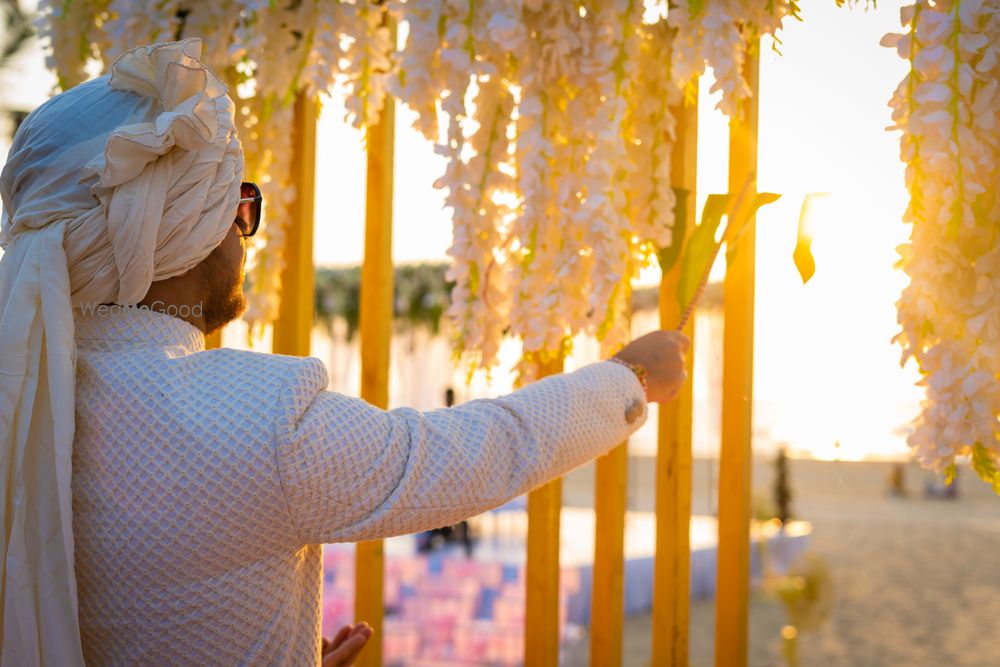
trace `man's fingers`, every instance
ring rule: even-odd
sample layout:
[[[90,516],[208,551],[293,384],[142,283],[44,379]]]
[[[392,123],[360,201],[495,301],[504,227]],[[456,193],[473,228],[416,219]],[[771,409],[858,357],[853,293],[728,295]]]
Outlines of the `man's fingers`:
[[[367,642],[369,636],[358,635],[354,635],[345,642],[344,649],[345,654],[343,660],[345,665],[350,665],[354,663]]]
[[[371,628],[365,625],[358,625],[355,631],[334,650],[323,656],[322,667],[348,667],[352,665],[371,636],[372,632]]]
[[[332,640],[331,639],[325,651],[324,649],[324,654],[339,647],[344,641],[354,630],[354,625],[344,625],[338,632]]]
[[[356,624],[350,634],[351,638],[358,636],[362,636],[365,642],[373,635],[373,629],[365,621],[360,623]]]
[[[337,649],[345,640],[352,636],[361,634],[367,637],[371,636],[372,630],[370,626],[364,622],[346,625],[341,628],[332,640],[330,639],[322,638],[322,655],[326,655],[330,651]]]

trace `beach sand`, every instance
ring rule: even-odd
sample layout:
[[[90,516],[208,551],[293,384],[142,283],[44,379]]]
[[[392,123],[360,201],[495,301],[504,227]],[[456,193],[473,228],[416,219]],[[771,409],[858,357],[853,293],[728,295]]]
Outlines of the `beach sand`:
[[[987,666],[1000,665],[1000,499],[968,469],[961,470],[959,499],[935,500],[923,498],[924,473],[915,465],[906,465],[907,498],[890,498],[884,493],[892,464],[879,462],[825,462],[792,459],[789,466],[795,516],[814,524],[810,550],[823,558],[830,568],[837,597],[829,617],[819,629],[799,635],[800,664],[804,667]],[[759,590],[751,598],[749,665],[755,666],[783,665],[779,633],[786,620],[783,606]],[[691,610],[690,666],[699,667],[713,665],[714,607],[712,600],[695,601]],[[624,665],[641,666],[650,664],[651,626],[649,614],[626,618]],[[632,509],[651,510],[654,496],[654,460],[637,456],[630,461],[629,503]],[[591,464],[569,475],[563,488],[566,505],[590,506],[593,501],[593,470]],[[709,479],[718,479],[710,461],[699,460],[694,463],[693,497],[694,513],[712,513]],[[758,460],[753,471],[754,494],[770,500],[773,471],[771,460]],[[585,640],[580,649],[563,655],[565,665],[588,665]]]

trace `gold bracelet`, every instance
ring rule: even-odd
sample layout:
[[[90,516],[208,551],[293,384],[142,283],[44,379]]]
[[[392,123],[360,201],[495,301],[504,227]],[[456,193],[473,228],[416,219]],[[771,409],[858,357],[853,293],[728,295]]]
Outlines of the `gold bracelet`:
[[[638,364],[634,364],[617,357],[612,357],[608,360],[630,369],[635,374],[641,385],[644,391],[644,393],[648,395],[647,371],[644,366]]]

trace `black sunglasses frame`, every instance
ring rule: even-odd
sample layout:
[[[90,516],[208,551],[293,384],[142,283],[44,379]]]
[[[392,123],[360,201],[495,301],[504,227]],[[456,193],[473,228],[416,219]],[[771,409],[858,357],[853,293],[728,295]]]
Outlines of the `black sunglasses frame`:
[[[259,226],[261,220],[262,206],[262,195],[260,189],[255,183],[249,182],[243,182],[241,185],[241,196],[245,187],[252,188],[253,197],[240,197],[237,218],[250,228],[247,233],[241,233],[242,238],[248,238],[253,236],[256,232]],[[238,214],[243,213],[244,205],[252,203],[255,205],[252,208],[253,216],[253,220],[247,220]]]

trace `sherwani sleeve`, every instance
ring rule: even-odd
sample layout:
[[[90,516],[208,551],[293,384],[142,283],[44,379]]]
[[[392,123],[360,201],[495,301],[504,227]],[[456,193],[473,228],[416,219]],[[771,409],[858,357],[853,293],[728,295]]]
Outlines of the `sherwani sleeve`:
[[[475,400],[453,407],[423,413],[406,407],[384,412],[362,400],[323,390],[276,435],[276,464],[295,530],[303,544],[369,540],[445,526],[493,508],[606,452],[641,426],[648,413],[641,384],[629,369],[611,362],[597,362],[570,373],[548,377],[501,398]]]

